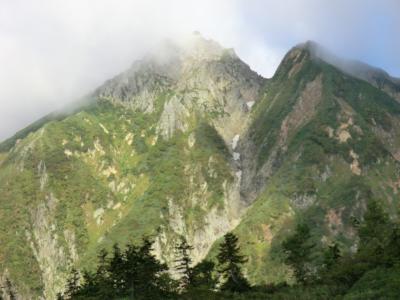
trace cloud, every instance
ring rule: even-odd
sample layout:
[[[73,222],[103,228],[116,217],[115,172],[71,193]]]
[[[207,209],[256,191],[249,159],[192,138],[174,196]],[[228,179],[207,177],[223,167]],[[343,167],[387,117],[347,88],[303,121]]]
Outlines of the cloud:
[[[396,14],[400,9],[398,0],[355,0],[351,1],[289,0],[272,1],[268,0],[141,0],[39,0],[26,1],[20,0],[0,2],[0,141],[47,113],[59,108],[89,92],[107,79],[127,68],[134,61],[164,38],[178,38],[195,30],[199,31],[205,36],[219,41],[223,46],[235,48],[236,52],[255,70],[265,76],[271,76],[287,50],[294,45],[309,39],[318,41],[340,55],[357,58],[386,69],[395,75],[400,75],[400,39],[400,22]]]

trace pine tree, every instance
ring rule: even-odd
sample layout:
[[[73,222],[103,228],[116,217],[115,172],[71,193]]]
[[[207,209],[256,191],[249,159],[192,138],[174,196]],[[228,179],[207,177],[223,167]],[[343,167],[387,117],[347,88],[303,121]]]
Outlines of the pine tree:
[[[286,255],[285,262],[292,267],[296,278],[299,283],[305,283],[311,278],[310,265],[311,258],[310,257],[311,251],[314,245],[310,240],[311,237],[310,230],[307,224],[302,223],[297,225],[295,232],[293,235],[289,237],[282,243],[282,247]]]
[[[123,296],[126,291],[125,274],[125,264],[124,257],[118,244],[114,244],[113,247],[113,255],[109,262],[108,273],[109,271],[110,277],[110,281],[113,287],[114,293],[116,295]]]
[[[323,257],[323,261],[322,266],[320,266],[318,272],[319,270],[318,279],[320,281],[332,281],[332,276],[338,268],[341,262],[342,255],[339,246],[336,242],[333,242],[325,251]]]
[[[240,254],[240,248],[238,244],[238,238],[232,233],[227,233],[224,237],[224,241],[220,246],[218,256],[217,256],[220,268],[219,272],[221,273],[223,281],[221,288],[221,290],[225,290],[233,292],[243,292],[248,290],[250,286],[246,278],[242,275],[241,265],[248,261],[244,256]]]
[[[128,293],[132,299],[135,299],[136,292],[136,288],[140,283],[140,274],[138,273],[139,265],[140,261],[138,251],[139,253],[139,248],[136,246],[131,244],[127,246],[124,254],[125,258],[126,269],[125,270],[125,280],[127,285]]]
[[[400,228],[399,224],[393,224],[393,227],[391,231],[387,245],[385,248],[385,255],[383,259],[383,260],[386,264],[387,265],[391,266],[396,265],[400,265]]]
[[[78,271],[74,268],[72,268],[70,276],[67,281],[66,290],[64,295],[66,299],[72,299],[78,292],[80,288],[79,285],[80,276]]]
[[[367,210],[364,215],[364,219],[362,223],[359,227],[358,233],[360,240],[360,250],[364,247],[372,246],[372,244],[378,245],[386,242],[391,230],[393,227],[390,221],[388,214],[384,212],[383,208],[378,201],[374,200],[370,200],[367,205]]]
[[[108,271],[108,263],[107,259],[108,253],[104,248],[102,249],[101,249],[97,257],[98,259],[98,265],[96,275],[100,277],[107,277]]]
[[[396,261],[396,252],[399,253],[398,246],[400,246],[400,232],[396,234],[396,227],[390,220],[388,214],[386,214],[378,201],[372,199],[367,203],[367,208],[363,220],[355,222],[359,237],[358,249],[356,253],[351,253],[339,260],[339,263],[332,268],[327,276],[330,281],[342,286],[351,286],[361,278],[366,272],[379,267],[385,267],[389,266]]]
[[[138,250],[138,267],[137,271],[140,277],[140,280],[135,288],[136,294],[141,295],[150,299],[160,297],[162,297],[163,293],[168,293],[169,291],[162,290],[160,286],[164,286],[161,281],[166,276],[162,276],[168,269],[166,265],[159,262],[156,258],[152,253],[153,240],[151,242],[148,238],[144,238],[141,246]]]
[[[327,251],[325,252],[324,259],[324,265],[326,270],[330,270],[334,265],[339,260],[341,256],[340,249],[337,243],[335,242],[331,245],[329,245]]]
[[[141,246],[128,245],[123,252],[118,245],[114,245],[113,256],[108,260],[108,253],[103,249],[98,256],[99,260],[98,267],[96,273],[84,272],[82,283],[79,287],[79,273],[73,268],[71,276],[68,280],[65,293],[66,299],[105,299],[124,298],[129,297],[129,299],[169,299],[175,296],[175,291],[177,290],[175,281],[171,279],[166,271],[168,270],[166,265],[159,262],[152,253],[152,248],[153,242],[148,239],[144,239]]]
[[[105,298],[111,294],[112,288],[112,283],[110,278],[109,269],[109,264],[108,253],[105,249],[101,249],[97,257],[98,257],[98,264],[96,272],[93,277],[93,281],[94,287],[92,288],[96,291],[94,293],[100,297],[104,297]]]
[[[216,284],[216,280],[213,278],[213,274],[215,267],[215,263],[211,261],[205,260],[198,264],[194,267],[193,268],[192,274],[193,278],[192,286],[196,288],[201,287],[210,290],[214,289]]]
[[[179,274],[180,272],[182,283],[182,288],[187,289],[193,282],[193,270],[191,266],[192,265],[192,261],[190,256],[190,252],[194,249],[193,248],[192,246],[188,244],[186,238],[182,236],[180,242],[176,247],[175,249],[177,253],[178,258],[175,261],[176,264],[175,269],[176,269]]]
[[[10,278],[6,278],[5,283],[5,285],[6,291],[8,295],[8,299],[13,300],[17,299],[16,298],[15,294],[14,293],[12,284],[10,280],[8,279]]]

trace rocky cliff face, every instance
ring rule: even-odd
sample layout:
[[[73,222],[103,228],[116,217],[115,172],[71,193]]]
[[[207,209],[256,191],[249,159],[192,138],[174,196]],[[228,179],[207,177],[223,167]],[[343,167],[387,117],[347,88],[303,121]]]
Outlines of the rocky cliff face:
[[[144,234],[155,239],[155,254],[173,267],[175,243],[183,234],[194,247],[192,255],[196,263],[213,254],[218,240],[226,232],[234,230],[240,237],[244,251],[250,256],[246,272],[252,282],[269,282],[290,281],[290,271],[282,262],[279,244],[298,219],[306,219],[312,226],[316,243],[322,246],[334,237],[350,248],[357,246],[350,220],[351,216],[362,216],[367,198],[373,196],[383,200],[389,210],[398,204],[400,106],[393,95],[383,87],[360,80],[315,57],[315,48],[309,43],[295,47],[287,54],[273,78],[267,80],[256,74],[230,50],[222,48],[216,43],[195,35],[183,44],[166,44],[160,54],[151,54],[97,89],[84,106],[67,115],[54,115],[40,121],[1,145],[0,166],[0,274],[9,280],[22,299],[39,298],[53,299],[63,288],[67,274],[72,267],[93,268],[99,248],[140,240]]]

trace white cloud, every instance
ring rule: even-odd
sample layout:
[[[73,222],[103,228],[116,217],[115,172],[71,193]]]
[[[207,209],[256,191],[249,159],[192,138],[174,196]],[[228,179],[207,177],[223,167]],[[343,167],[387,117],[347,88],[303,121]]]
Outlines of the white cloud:
[[[399,20],[395,14],[400,8],[397,0],[367,1],[356,0],[352,1],[284,0],[277,1],[263,0],[130,0],[1,0],[0,5],[0,139],[4,138],[38,118],[88,92],[109,78],[126,68],[161,39],[170,37],[176,38],[197,30],[207,37],[215,39],[225,46],[235,48],[236,52],[254,69],[265,76],[271,76],[285,52],[296,43],[309,39],[313,39],[321,42],[339,53],[361,58],[368,57],[368,49],[379,44],[381,40],[386,42],[376,61],[400,71],[398,35],[400,28]],[[392,33],[385,33],[385,24],[377,24],[379,15],[391,22]],[[383,35],[380,40],[375,40],[379,35]]]

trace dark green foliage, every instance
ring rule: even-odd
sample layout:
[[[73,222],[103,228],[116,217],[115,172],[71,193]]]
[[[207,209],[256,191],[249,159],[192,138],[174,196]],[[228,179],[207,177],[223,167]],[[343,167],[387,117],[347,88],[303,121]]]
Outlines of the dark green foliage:
[[[163,294],[166,298],[171,291],[169,290],[169,286],[165,284],[166,280],[168,282],[171,280],[166,276],[167,266],[164,264],[160,263],[152,253],[152,242],[145,238],[142,245],[138,249],[135,256],[131,254],[133,257],[128,265],[134,265],[136,260],[137,267],[128,277],[127,282],[133,282],[133,286],[132,289],[139,295],[144,295],[149,298],[152,295],[161,297]]]
[[[399,289],[400,285],[400,270],[398,266],[397,267],[391,268],[380,267],[366,272],[351,288],[344,297],[345,300],[364,300],[368,299],[372,300],[379,299],[391,299],[396,300],[400,298],[400,293]]]
[[[118,245],[114,245],[110,258],[106,250],[101,250],[98,256],[98,266],[96,272],[83,271],[82,279],[76,270],[72,269],[71,275],[68,280],[64,296],[59,295],[59,299],[205,299],[224,299],[231,296],[251,291],[249,284],[243,275],[240,266],[247,260],[241,255],[237,237],[229,233],[225,237],[225,243],[221,247],[219,258],[222,277],[224,281],[220,292],[215,291],[217,280],[214,276],[215,264],[211,261],[204,260],[194,267],[191,267],[191,259],[188,253],[192,248],[183,237],[177,248],[179,256],[177,270],[181,272],[182,276],[179,282],[170,278],[167,266],[159,262],[152,253],[152,242],[145,238],[140,246],[128,244],[123,251]]]
[[[298,283],[307,283],[306,288],[316,292],[327,287],[325,299],[372,299],[398,299],[400,295],[398,285],[400,278],[400,272],[398,266],[400,255],[399,247],[400,243],[398,224],[391,221],[379,202],[375,200],[370,200],[362,221],[354,222],[359,236],[358,248],[356,252],[341,253],[337,241],[327,247],[321,266],[313,266],[319,271],[314,281],[310,281],[309,273],[303,267],[309,263],[309,255],[310,245],[306,243],[310,238],[310,229],[303,225],[298,225],[296,232],[283,243],[282,247],[288,252],[287,262],[293,267]],[[284,288],[277,289],[274,293],[275,297],[283,292],[286,296],[281,299],[293,299],[288,295],[299,287],[295,286],[288,290]],[[321,299],[315,296],[308,299]]]
[[[112,257],[108,258],[107,252],[103,251],[99,254],[99,263],[96,273],[84,272],[82,283],[78,288],[76,284],[79,280],[75,272],[73,272],[66,288],[66,297],[74,299],[113,299],[121,297],[129,297],[132,299],[167,299],[171,298],[176,288],[176,283],[166,274],[167,266],[159,262],[151,252],[153,243],[147,239],[143,239],[141,246],[132,245],[128,245],[123,252],[116,244],[113,249]]]
[[[9,300],[16,300],[16,297],[13,286],[9,278],[6,278],[5,281],[5,286],[3,287],[0,286],[0,290],[4,291],[6,296]],[[1,295],[0,294],[0,299],[2,299]]]
[[[364,215],[364,220],[358,224],[358,228],[359,240],[357,252],[353,254],[349,254],[340,259],[336,265],[332,267],[331,271],[328,275],[328,279],[337,283],[346,285],[350,287],[352,285],[364,275],[368,271],[383,266],[387,267],[394,266],[395,262],[399,260],[399,251],[394,249],[398,246],[397,226],[389,218],[382,208],[378,201],[374,200],[370,200],[367,206],[367,210]]]
[[[217,282],[213,275],[215,267],[215,263],[211,261],[205,260],[204,260],[198,264],[194,267],[192,271],[193,275],[193,279],[192,286],[195,288],[200,288],[208,290],[212,290],[214,289]]]
[[[364,219],[361,225],[358,229],[359,236],[360,240],[359,246],[361,251],[369,247],[383,247],[383,244],[387,242],[386,240],[388,237],[389,231],[392,230],[391,223],[388,215],[384,211],[381,205],[378,201],[374,200],[370,200],[367,206],[367,210],[364,215]]]
[[[222,277],[222,283],[221,290],[225,291],[236,292],[244,292],[250,289],[250,285],[247,280],[244,276],[241,269],[241,265],[248,261],[240,252],[240,247],[238,243],[238,238],[232,233],[227,233],[224,237],[224,241],[220,244],[218,256],[219,270]]]
[[[125,266],[125,261],[124,256],[121,251],[121,250],[117,244],[116,243],[113,247],[113,253],[112,257],[109,261],[108,266],[108,271],[110,275],[109,279],[112,287],[116,294],[119,295],[123,293],[126,289]]]
[[[177,253],[177,258],[175,261],[176,265],[175,268],[181,276],[182,288],[186,289],[193,284],[193,275],[192,261],[189,253],[193,250],[192,246],[188,244],[186,238],[182,236],[180,242],[175,249]]]
[[[210,153],[219,153],[223,155],[229,155],[229,151],[225,143],[214,127],[202,121],[199,125],[196,131],[196,139],[199,147],[201,147]]]
[[[80,276],[78,272],[74,267],[71,272],[71,274],[67,281],[66,287],[65,296],[67,299],[73,298],[73,297],[79,290],[79,286]]]
[[[294,274],[296,278],[297,282],[304,284],[310,280],[312,276],[311,259],[311,252],[313,247],[315,246],[311,239],[310,229],[307,224],[303,223],[299,223],[296,228],[295,233],[283,242],[282,247],[283,251],[286,253],[286,257],[285,262],[293,268]]]
[[[341,256],[339,245],[335,242],[331,245],[329,245],[327,250],[325,251],[324,256],[324,267],[326,271],[328,271],[337,263]]]

